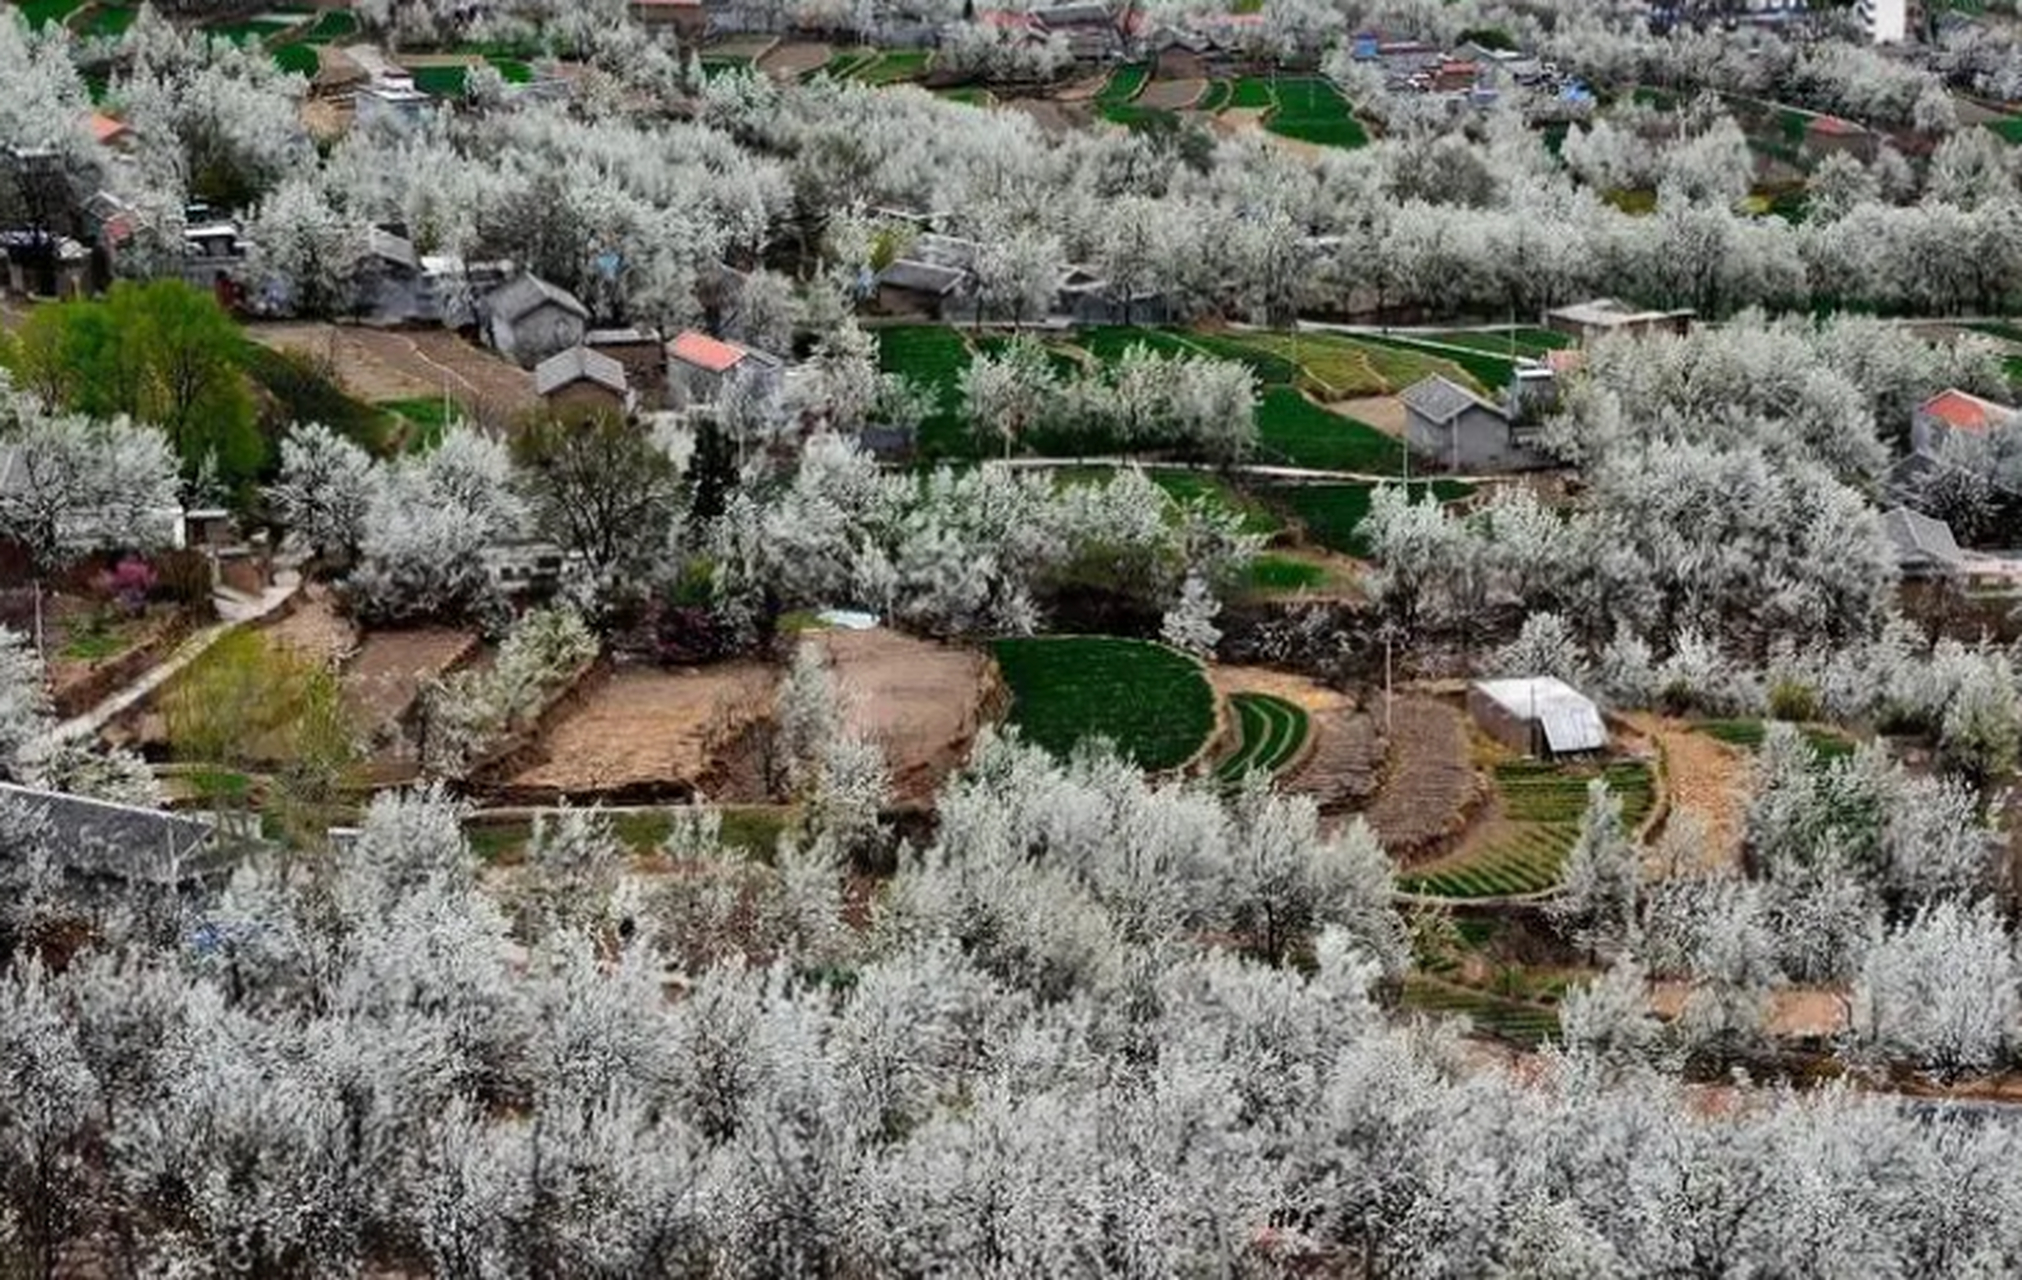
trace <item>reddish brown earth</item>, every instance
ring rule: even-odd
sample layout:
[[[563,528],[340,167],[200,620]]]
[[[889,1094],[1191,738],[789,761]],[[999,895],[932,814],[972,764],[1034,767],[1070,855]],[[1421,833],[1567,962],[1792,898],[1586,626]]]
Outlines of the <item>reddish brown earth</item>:
[[[1434,851],[1461,833],[1477,784],[1463,718],[1455,707],[1427,698],[1400,694],[1393,705],[1384,775],[1375,800],[1364,814],[1388,850],[1399,862]],[[1381,705],[1372,706],[1372,719],[1380,726],[1384,719]]]
[[[976,730],[987,718],[996,684],[993,664],[981,652],[914,638],[883,628],[860,631],[834,630],[816,637],[827,653],[846,708],[849,729],[884,748],[896,799],[909,802],[929,799],[944,777],[963,763]]]
[[[696,668],[630,668],[617,671],[588,689],[551,724],[543,745],[543,758],[510,779],[510,790],[586,796],[632,788],[698,783],[711,770],[718,754],[742,732],[770,714],[778,672],[772,667],[753,660]]]

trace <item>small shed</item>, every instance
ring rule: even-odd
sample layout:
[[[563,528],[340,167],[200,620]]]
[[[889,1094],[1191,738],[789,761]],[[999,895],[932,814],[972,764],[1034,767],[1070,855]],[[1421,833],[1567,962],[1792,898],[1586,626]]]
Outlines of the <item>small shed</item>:
[[[1529,677],[1476,681],[1466,695],[1470,716],[1485,733],[1512,750],[1543,758],[1590,753],[1604,749],[1609,735],[1596,703],[1555,677]]]
[[[632,403],[626,368],[615,359],[587,346],[577,346],[560,352],[541,362],[534,370],[536,390],[552,413],[567,414],[626,413]]]

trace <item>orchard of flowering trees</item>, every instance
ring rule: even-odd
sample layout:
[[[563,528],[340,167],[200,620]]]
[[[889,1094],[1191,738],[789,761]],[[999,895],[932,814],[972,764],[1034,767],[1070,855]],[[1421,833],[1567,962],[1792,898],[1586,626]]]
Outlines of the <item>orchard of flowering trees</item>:
[[[1892,1100],[1849,1091],[1765,1092],[1716,1108],[1648,1065],[1652,1026],[1621,970],[1567,1004],[1568,1044],[1520,1078],[1478,1068],[1441,1029],[1393,1020],[1380,1001],[1405,952],[1385,858],[1363,827],[1323,836],[1307,803],[1252,790],[1233,800],[1146,782],[1106,756],[1056,763],[1011,742],[994,742],[941,796],[941,833],[909,853],[862,921],[845,916],[844,862],[823,837],[789,837],[762,863],[726,846],[704,812],[667,836],[680,876],[630,876],[605,818],[579,810],[540,823],[524,865],[507,876],[477,865],[441,795],[382,796],[346,847],[254,858],[222,886],[182,905],[114,900],[84,935],[62,928],[64,894],[34,859],[9,858],[0,979],[0,1253],[15,1270],[48,1274],[87,1254],[116,1274],[322,1274],[384,1268],[504,1276],[1308,1273],[1315,1268],[1397,1276],[1724,1273],[1749,1257],[1790,1275],[2002,1273],[2022,1263],[2022,1203],[2011,1203],[2015,1127],[1908,1115]],[[1862,1043],[1987,1062],[2018,1003],[2010,951],[1957,952],[1954,937],[1999,927],[1969,910],[1914,910],[1866,953],[1859,999]],[[1926,971],[1969,963],[1993,1023],[1916,1005]],[[10,854],[44,837],[8,820]]]

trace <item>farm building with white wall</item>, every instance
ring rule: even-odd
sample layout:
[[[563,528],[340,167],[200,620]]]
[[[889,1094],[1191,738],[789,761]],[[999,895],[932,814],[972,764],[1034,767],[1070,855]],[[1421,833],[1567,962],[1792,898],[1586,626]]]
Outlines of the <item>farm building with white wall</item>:
[[[1469,714],[1485,733],[1515,751],[1544,758],[1598,752],[1606,747],[1609,735],[1597,704],[1562,681],[1550,676],[1477,681],[1470,687],[1467,698]]]

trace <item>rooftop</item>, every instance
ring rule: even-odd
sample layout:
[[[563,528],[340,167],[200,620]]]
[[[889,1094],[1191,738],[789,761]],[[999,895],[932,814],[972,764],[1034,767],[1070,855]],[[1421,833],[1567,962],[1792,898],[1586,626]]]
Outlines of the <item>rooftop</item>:
[[[877,274],[877,284],[918,292],[942,295],[952,293],[964,283],[968,273],[961,268],[908,259],[901,259],[893,262]]]
[[[32,833],[48,841],[51,849],[69,870],[82,875],[147,881],[165,886],[184,884],[213,868],[217,830],[210,822],[198,818],[0,782],[0,809],[9,837]]]
[[[1477,681],[1472,687],[1508,713],[1525,721],[1536,721],[1543,726],[1548,747],[1555,753],[1599,750],[1607,744],[1607,730],[1596,703],[1555,677],[1529,677]]]
[[[1410,410],[1437,423],[1446,424],[1469,408],[1483,408],[1500,415],[1502,409],[1447,378],[1434,374],[1402,390],[1399,397]]]
[[[558,306],[584,319],[588,319],[588,309],[570,293],[531,274],[524,274],[495,290],[487,300],[493,313],[509,322],[517,321],[546,303]]]
[[[1948,523],[1900,505],[1883,514],[1884,532],[1895,548],[1899,567],[1955,569],[1966,561],[1968,555],[1959,547]]]
[[[667,347],[670,358],[714,373],[726,373],[747,358],[748,352],[740,346],[717,339],[693,330],[681,332]]]
[[[626,372],[622,364],[613,358],[586,346],[577,346],[562,351],[540,362],[534,370],[536,392],[545,397],[570,385],[585,381],[605,387],[623,396],[628,388]]]
[[[1932,397],[1919,406],[1919,413],[1936,418],[1953,429],[1974,432],[1984,432],[1995,426],[2007,426],[2016,420],[2018,410],[1957,389],[1948,389]]]

